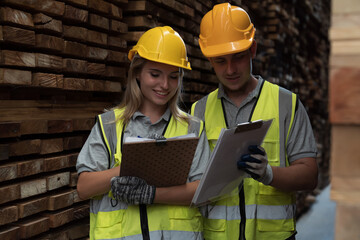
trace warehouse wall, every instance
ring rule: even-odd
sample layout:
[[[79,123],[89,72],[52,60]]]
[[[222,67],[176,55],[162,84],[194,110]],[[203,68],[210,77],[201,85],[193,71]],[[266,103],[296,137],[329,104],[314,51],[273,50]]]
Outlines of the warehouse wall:
[[[185,41],[193,70],[185,73],[182,109],[187,110],[191,104],[217,87],[217,81],[209,63],[202,55],[198,45],[199,25],[202,17],[213,5],[225,1],[185,0],[152,0],[138,1],[116,0],[2,0],[0,7],[0,239],[85,239],[88,235],[89,202],[78,199],[76,191],[77,174],[75,168],[76,158],[94,123],[94,116],[116,105],[121,99],[123,89],[126,85],[127,51],[147,29],[161,25],[169,25],[179,32]],[[308,112],[313,125],[319,149],[318,162],[321,170],[319,190],[328,183],[329,145],[329,127],[327,111],[328,58],[329,50],[328,35],[330,7],[328,1],[303,0],[299,1],[258,0],[230,1],[245,8],[253,20],[257,30],[258,53],[254,63],[254,74],[260,74],[265,78],[298,93]],[[311,198],[316,192],[299,192],[298,197],[298,216],[311,204]]]

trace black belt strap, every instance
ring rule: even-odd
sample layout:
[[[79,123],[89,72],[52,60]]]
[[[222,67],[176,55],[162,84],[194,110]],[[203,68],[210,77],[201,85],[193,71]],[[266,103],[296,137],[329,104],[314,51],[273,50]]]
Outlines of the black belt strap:
[[[141,204],[139,205],[140,217],[141,230],[142,232],[143,240],[150,240],[149,229],[148,225],[147,210],[147,206],[145,204]]]

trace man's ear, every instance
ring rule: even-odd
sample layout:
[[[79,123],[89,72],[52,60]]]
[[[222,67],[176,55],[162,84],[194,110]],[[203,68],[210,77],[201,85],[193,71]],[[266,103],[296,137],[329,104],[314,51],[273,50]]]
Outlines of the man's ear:
[[[257,48],[257,44],[255,40],[254,40],[250,48],[251,55],[252,59],[254,59],[256,55]]]

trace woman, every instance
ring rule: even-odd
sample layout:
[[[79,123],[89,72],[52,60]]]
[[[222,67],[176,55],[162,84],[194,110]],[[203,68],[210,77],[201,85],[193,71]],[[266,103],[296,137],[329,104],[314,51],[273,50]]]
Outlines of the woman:
[[[136,45],[130,51],[128,56],[131,61],[128,77],[128,83],[124,98],[121,104],[113,110],[100,115],[78,157],[77,170],[79,175],[77,189],[80,198],[84,199],[91,198],[90,207],[90,239],[202,239],[202,220],[198,209],[189,207],[191,201],[208,160],[210,153],[202,122],[191,117],[179,109],[178,102],[183,74],[183,68],[190,69],[190,64],[187,60],[185,44],[179,34],[167,26],[153,28],[144,33]],[[187,183],[183,185],[163,188],[156,188],[147,184],[144,180],[134,177],[119,177],[121,157],[121,142],[127,137],[147,137],[158,136],[171,137],[188,134],[193,133],[200,137],[189,174]]]

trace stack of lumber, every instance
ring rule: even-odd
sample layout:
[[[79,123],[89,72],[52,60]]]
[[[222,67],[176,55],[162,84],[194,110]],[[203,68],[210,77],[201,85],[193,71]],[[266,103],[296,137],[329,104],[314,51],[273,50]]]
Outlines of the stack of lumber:
[[[120,36],[127,31],[127,25],[123,22],[122,9],[127,0],[104,1],[100,0],[68,0],[64,1],[48,0],[2,0],[0,8],[0,228],[0,239],[77,239],[87,237],[89,229],[89,203],[78,198],[76,190],[77,176],[75,167],[77,156],[94,123],[95,116],[105,109],[113,106],[119,99],[126,77],[126,54],[127,42]]]
[[[358,239],[360,235],[359,223],[360,219],[360,154],[359,150],[360,136],[360,83],[359,79],[360,75],[360,2],[355,0],[332,0],[332,24],[330,29],[331,49],[330,64],[329,97],[330,103],[330,118],[332,135],[331,142],[331,187],[330,198],[336,202],[335,239],[341,240],[346,239]]]

